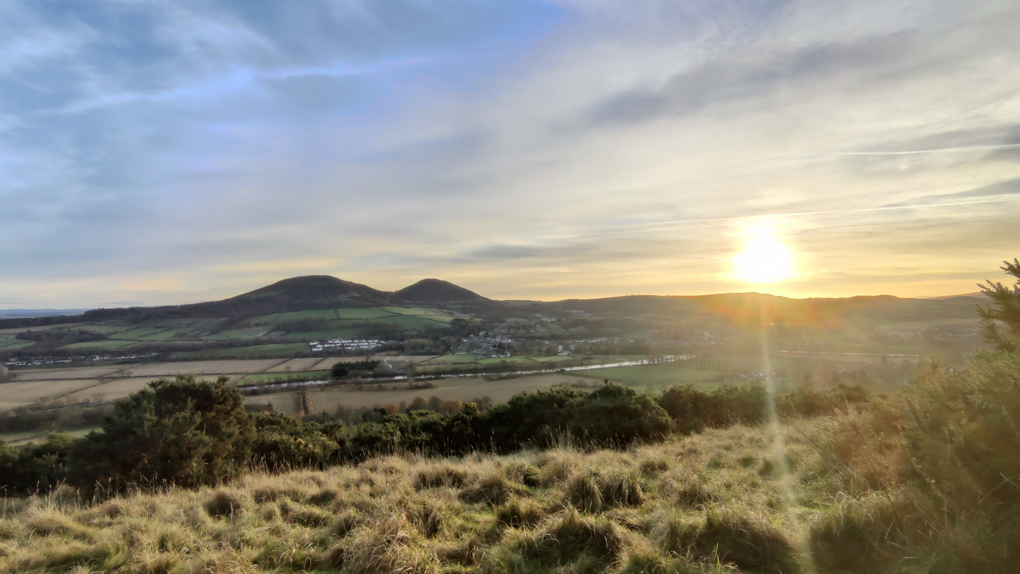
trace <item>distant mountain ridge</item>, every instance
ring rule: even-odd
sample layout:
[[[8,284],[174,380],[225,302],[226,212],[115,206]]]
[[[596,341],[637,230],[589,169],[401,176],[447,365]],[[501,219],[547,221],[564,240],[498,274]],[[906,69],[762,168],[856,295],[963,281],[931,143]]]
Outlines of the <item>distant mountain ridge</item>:
[[[61,316],[78,315],[88,310],[86,309],[0,309],[0,318],[24,318],[47,317]]]
[[[118,318],[215,317],[251,317],[291,311],[351,307],[369,307],[391,305],[425,305],[484,315],[498,314],[505,307],[504,303],[486,298],[474,292],[449,282],[436,279],[424,279],[395,292],[382,291],[369,286],[326,275],[313,275],[289,278],[224,300],[186,305],[93,310],[85,313],[85,319],[90,320]]]
[[[400,306],[419,306],[447,309],[477,316],[506,319],[521,311],[532,312],[575,310],[602,315],[631,316],[720,316],[741,322],[780,319],[795,322],[800,319],[839,321],[855,316],[863,317],[916,318],[931,316],[970,318],[974,316],[974,307],[984,299],[980,294],[924,299],[902,299],[891,296],[863,296],[844,298],[819,298],[797,299],[754,293],[719,294],[694,296],[666,296],[634,295],[593,299],[572,299],[550,302],[493,300],[450,282],[433,278],[423,279],[401,289],[391,292],[326,275],[312,275],[289,278],[224,300],[184,305],[90,310],[74,316],[74,320],[126,319],[131,321],[160,318],[187,317],[215,318],[226,317],[252,317],[291,311],[351,307]],[[16,321],[0,315],[0,323]],[[24,320],[42,323],[41,318]],[[53,322],[57,318],[47,317],[45,322]]]

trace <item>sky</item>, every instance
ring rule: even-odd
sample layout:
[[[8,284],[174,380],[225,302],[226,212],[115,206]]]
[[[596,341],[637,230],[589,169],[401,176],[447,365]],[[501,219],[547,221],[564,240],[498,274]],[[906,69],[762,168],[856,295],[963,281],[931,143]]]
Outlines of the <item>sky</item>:
[[[188,303],[232,296],[287,277],[322,273],[392,291],[425,277],[438,277],[498,299],[554,299],[641,294],[677,295],[756,291],[799,298],[882,294],[929,297],[974,292],[978,281],[1005,279],[998,265],[1020,254],[1020,5],[1010,1],[515,0],[106,1],[0,0],[0,308],[77,308]]]

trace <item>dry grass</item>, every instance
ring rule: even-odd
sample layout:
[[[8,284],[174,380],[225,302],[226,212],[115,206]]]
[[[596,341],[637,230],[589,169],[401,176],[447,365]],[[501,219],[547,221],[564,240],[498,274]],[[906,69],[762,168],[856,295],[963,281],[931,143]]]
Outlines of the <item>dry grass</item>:
[[[216,488],[133,493],[104,501],[82,501],[67,487],[41,498],[0,499],[0,572],[229,572],[268,571],[419,572],[724,572],[786,572],[800,570],[800,536],[814,527],[823,543],[846,526],[832,518],[858,511],[831,497],[835,484],[818,474],[819,460],[812,443],[817,442],[818,426],[808,421],[782,428],[789,458],[799,461],[790,477],[763,476],[760,471],[774,442],[770,430],[736,427],[628,450],[583,452],[568,447],[503,457],[480,454],[457,459],[426,459],[412,455],[375,458],[357,466],[271,475],[255,473]]]

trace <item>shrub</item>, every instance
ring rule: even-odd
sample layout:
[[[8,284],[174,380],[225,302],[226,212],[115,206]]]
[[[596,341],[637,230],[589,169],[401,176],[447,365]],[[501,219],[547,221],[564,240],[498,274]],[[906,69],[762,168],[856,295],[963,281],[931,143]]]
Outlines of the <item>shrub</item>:
[[[192,486],[215,483],[235,475],[248,463],[255,430],[250,417],[244,408],[243,398],[224,376],[212,384],[190,375],[171,381],[163,379],[151,383],[148,388],[115,403],[114,411],[105,421],[101,432],[94,432],[75,441],[68,456],[68,480],[80,487],[91,489],[101,482],[117,490],[130,485],[173,484]]]
[[[43,442],[32,444],[16,449],[10,447],[0,438],[0,493],[22,495],[38,492],[46,493],[62,482],[65,476],[65,466],[67,457],[72,448],[72,440],[66,434],[50,433]]]
[[[623,446],[638,442],[660,440],[668,434],[671,426],[667,413],[645,395],[640,395],[631,389],[611,384],[607,384],[590,393],[564,388],[515,395],[508,403],[490,408],[483,416],[481,422],[491,436],[491,442],[500,450],[506,452],[530,444],[545,446],[553,443],[564,430],[581,444],[597,446]]]

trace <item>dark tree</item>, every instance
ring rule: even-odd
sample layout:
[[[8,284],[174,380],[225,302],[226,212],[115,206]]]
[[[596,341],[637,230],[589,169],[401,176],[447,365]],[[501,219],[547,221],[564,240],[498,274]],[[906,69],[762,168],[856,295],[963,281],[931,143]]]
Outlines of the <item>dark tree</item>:
[[[1017,349],[1020,344],[1020,260],[1015,258],[1013,262],[1004,261],[1004,266],[1000,268],[1018,281],[1011,288],[998,282],[987,281],[987,285],[979,285],[983,293],[992,299],[993,305],[978,308],[984,330],[984,341],[993,344],[1000,350],[1012,351]],[[1000,321],[1007,327],[1008,333],[1003,334],[998,330]]]
[[[119,401],[99,432],[91,433],[75,442],[68,460],[68,481],[88,489],[104,483],[115,489],[131,485],[173,484],[191,486],[215,483],[235,475],[247,464],[255,431],[251,416],[246,411],[242,397],[225,376],[212,383],[188,374],[171,381],[163,379],[150,383],[148,388]]]

